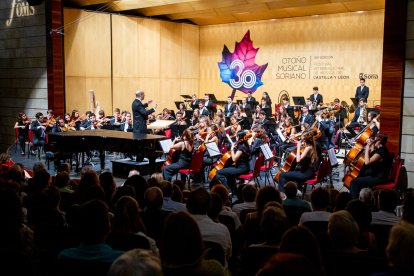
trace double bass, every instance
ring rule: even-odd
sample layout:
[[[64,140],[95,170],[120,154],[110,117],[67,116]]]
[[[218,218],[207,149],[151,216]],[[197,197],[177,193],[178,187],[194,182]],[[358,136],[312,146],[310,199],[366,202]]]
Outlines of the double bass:
[[[280,178],[280,175],[281,173],[290,171],[296,168],[297,164],[296,157],[297,157],[296,148],[296,146],[289,154],[287,158],[286,157],[285,162],[283,166],[276,174],[274,178],[274,181],[278,183]],[[314,129],[312,129],[307,132],[303,134],[303,136],[304,138],[317,135],[317,131]],[[301,153],[303,152],[304,148],[301,148]]]

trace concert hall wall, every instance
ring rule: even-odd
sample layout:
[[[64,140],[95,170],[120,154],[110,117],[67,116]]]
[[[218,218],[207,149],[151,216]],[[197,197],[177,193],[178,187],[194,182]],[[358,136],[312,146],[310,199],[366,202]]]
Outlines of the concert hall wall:
[[[368,74],[366,82],[370,89],[369,106],[380,104],[384,13],[383,10],[358,13],[347,13],[251,22],[205,26],[200,26],[200,90],[215,93],[221,100],[231,93],[231,88],[220,80],[217,63],[223,59],[221,55],[224,43],[232,53],[234,50],[234,44],[242,39],[247,30],[250,30],[250,35],[254,48],[260,48],[256,55],[256,65],[269,64],[262,78],[263,84],[256,92],[256,98],[260,98],[263,92],[267,90],[274,103],[277,99],[280,91],[285,90],[292,96],[301,96],[308,97],[312,92],[312,87],[317,86],[326,103],[337,97],[351,104],[350,97],[354,97],[356,87],[359,83],[359,73]],[[242,97],[243,93],[238,91],[236,95]],[[328,67],[323,70],[319,67]]]

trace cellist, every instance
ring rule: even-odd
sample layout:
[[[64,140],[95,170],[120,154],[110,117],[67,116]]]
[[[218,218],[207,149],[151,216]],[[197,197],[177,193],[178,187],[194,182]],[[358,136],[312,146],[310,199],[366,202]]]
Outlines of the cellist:
[[[302,140],[297,144],[296,153],[296,161],[297,165],[294,170],[281,173],[279,178],[278,187],[279,191],[284,192],[284,184],[290,181],[301,182],[305,181],[314,177],[315,173],[314,167],[318,161],[317,151],[313,135],[309,135],[306,133],[302,135]]]
[[[390,170],[390,156],[388,150],[386,146],[387,140],[387,134],[380,133],[373,139],[368,139],[365,147],[364,158],[364,166],[358,177],[354,178],[350,183],[350,192],[353,198],[357,199],[362,188],[370,188],[376,185],[387,182],[387,177]]]
[[[194,147],[194,137],[192,132],[186,129],[181,137],[176,137],[173,141],[172,148],[180,152],[179,160],[177,162],[167,166],[163,169],[162,173],[165,180],[170,181],[175,174],[181,169],[189,166],[191,162],[192,154]]]
[[[250,148],[248,144],[248,140],[245,131],[239,131],[236,136],[236,143],[232,144],[230,152],[231,152],[231,157],[233,164],[229,167],[227,167],[217,171],[216,176],[217,180],[227,187],[227,188],[232,187],[236,184],[236,177],[242,174],[248,173],[250,169],[249,166],[250,154],[251,156]]]

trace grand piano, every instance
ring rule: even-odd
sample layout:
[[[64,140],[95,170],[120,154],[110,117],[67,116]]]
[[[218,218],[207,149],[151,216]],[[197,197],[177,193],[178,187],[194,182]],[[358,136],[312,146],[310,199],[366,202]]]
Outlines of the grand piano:
[[[151,166],[155,166],[155,159],[163,154],[158,141],[166,139],[166,136],[147,134],[138,134],[131,132],[125,132],[101,129],[94,130],[89,130],[68,132],[52,133],[48,133],[48,142],[47,149],[57,154],[80,153],[86,152],[92,150],[99,150],[101,170],[105,168],[105,151],[129,153],[129,154],[137,156],[137,162],[143,161],[144,157],[147,157]]]

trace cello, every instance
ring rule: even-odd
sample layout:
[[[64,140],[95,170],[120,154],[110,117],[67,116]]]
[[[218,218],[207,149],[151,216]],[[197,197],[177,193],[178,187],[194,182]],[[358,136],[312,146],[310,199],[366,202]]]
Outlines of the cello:
[[[345,165],[350,165],[359,155],[364,148],[364,144],[365,145],[367,140],[372,136],[374,132],[370,127],[374,124],[374,120],[370,121],[367,125],[358,135],[355,140],[356,140],[355,145],[348,152],[346,156],[344,161]],[[378,120],[380,116],[379,114],[376,118]]]
[[[274,181],[278,183],[280,178],[281,173],[290,171],[296,168],[297,163],[296,159],[297,155],[296,150],[296,146],[289,154],[287,158],[286,157],[285,162],[283,166],[276,174],[274,178]],[[304,138],[317,135],[317,131],[315,129],[311,129],[311,130],[303,134],[303,136]],[[303,152],[304,148],[301,148],[301,153]]]
[[[217,171],[229,166],[233,164],[232,153],[231,155],[231,150],[229,150],[221,157],[214,168],[209,172],[208,176],[210,180],[213,180],[216,175]],[[242,142],[246,141],[252,137],[252,133],[251,132],[247,132],[243,139],[239,140],[235,143],[235,148],[241,142]]]

